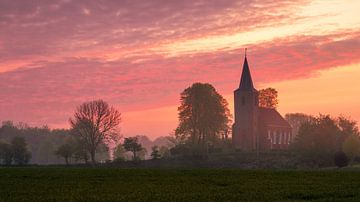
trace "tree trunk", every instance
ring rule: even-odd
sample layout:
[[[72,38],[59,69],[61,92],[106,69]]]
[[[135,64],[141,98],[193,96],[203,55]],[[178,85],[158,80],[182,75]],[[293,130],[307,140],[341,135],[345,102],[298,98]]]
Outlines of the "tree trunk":
[[[134,161],[137,160],[136,151],[134,149],[133,154],[133,159]]]
[[[65,157],[66,166],[67,165],[69,165],[68,157]]]
[[[91,157],[91,161],[92,165],[95,165],[96,164],[95,155],[95,151],[91,151],[90,153]]]
[[[84,160],[85,164],[88,164],[88,156],[86,152],[84,155]]]
[[[355,157],[351,157],[349,161],[349,166],[352,167],[355,159]]]

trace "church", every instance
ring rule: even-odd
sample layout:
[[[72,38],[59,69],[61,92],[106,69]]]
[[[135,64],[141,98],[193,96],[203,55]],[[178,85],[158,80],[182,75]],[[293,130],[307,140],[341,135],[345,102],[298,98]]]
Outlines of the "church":
[[[260,107],[259,104],[259,93],[254,87],[247,59],[246,54],[245,56],[239,88],[234,91],[234,123],[232,127],[232,140],[234,148],[239,150],[246,151],[258,150],[262,151],[267,150],[280,150],[287,149],[292,138],[292,129],[290,125],[276,110],[276,109]]]

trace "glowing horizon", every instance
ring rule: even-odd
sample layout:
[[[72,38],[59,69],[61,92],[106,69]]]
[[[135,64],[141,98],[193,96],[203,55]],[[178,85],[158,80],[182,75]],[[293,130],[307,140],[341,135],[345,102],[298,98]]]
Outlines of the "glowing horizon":
[[[228,100],[230,109],[233,110],[232,92],[238,86],[243,59],[243,49],[247,47],[250,66],[256,88],[273,87],[279,91],[280,104],[278,110],[282,113],[301,112],[315,115],[319,113],[349,116],[360,122],[360,108],[357,102],[360,98],[360,71],[360,18],[356,18],[360,2],[355,0],[339,1],[302,0],[289,2],[257,1],[207,1],[203,0],[172,2],[159,0],[150,2],[145,1],[136,3],[107,1],[95,2],[60,0],[44,3],[16,1],[0,1],[0,121],[11,120],[38,126],[46,124],[52,128],[61,127],[68,127],[68,120],[77,105],[93,99],[102,99],[117,107],[123,114],[122,132],[126,136],[147,135],[152,138],[167,135],[177,126],[177,108],[180,92],[194,82],[210,82]]]

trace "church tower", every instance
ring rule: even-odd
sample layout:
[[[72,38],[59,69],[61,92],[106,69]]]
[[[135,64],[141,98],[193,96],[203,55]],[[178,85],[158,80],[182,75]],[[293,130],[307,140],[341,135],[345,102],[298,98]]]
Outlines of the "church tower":
[[[255,150],[258,136],[258,116],[259,112],[258,101],[258,91],[254,88],[250,71],[245,51],[245,56],[239,88],[234,91],[234,103],[235,111],[234,109],[235,116],[234,123],[232,127],[232,141],[235,148],[248,151],[251,150]]]

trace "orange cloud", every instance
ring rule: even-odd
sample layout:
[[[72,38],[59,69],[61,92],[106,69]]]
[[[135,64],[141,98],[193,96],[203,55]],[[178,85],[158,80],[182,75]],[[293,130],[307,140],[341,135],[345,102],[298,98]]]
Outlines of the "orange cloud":
[[[349,18],[354,12],[352,6],[338,6],[340,13],[335,10],[333,4],[316,1],[237,1],[230,0],[220,1],[197,0],[175,1],[160,0],[152,1],[105,1],[99,2],[57,0],[49,2],[10,0],[0,1],[0,116],[2,121],[8,119],[27,122],[34,125],[67,126],[67,121],[76,106],[84,101],[101,98],[118,107],[124,114],[124,131],[131,133],[146,133],[145,129],[150,128],[149,133],[164,134],[169,129],[160,129],[162,123],[173,127],[177,112],[165,106],[177,106],[179,93],[194,82],[210,82],[223,94],[228,95],[238,85],[243,57],[243,47],[249,47],[248,55],[255,82],[259,84],[311,78],[322,70],[360,63],[360,34],[357,29],[357,18]],[[170,117],[171,123],[163,120],[148,119],[154,117]],[[138,129],[141,122],[144,123],[144,131]],[[356,1],[348,1],[352,5],[356,5]],[[317,13],[315,8],[324,8]],[[137,123],[129,124],[139,118]],[[339,23],[340,19],[347,22]]]

